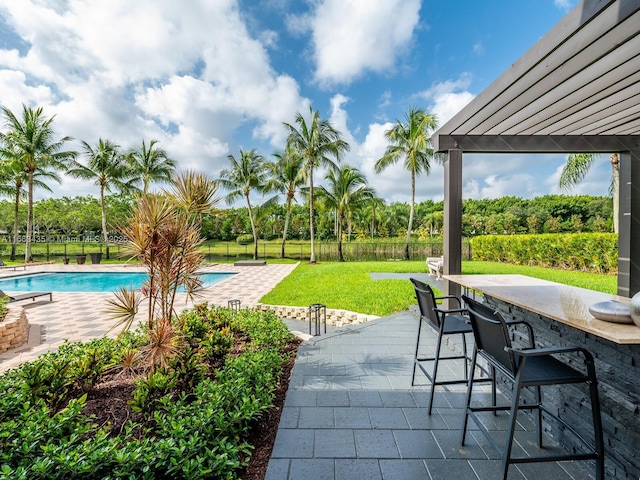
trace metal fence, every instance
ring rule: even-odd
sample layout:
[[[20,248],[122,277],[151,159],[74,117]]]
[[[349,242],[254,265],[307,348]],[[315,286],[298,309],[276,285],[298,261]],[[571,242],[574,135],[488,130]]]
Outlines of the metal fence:
[[[77,256],[89,255],[93,253],[102,253],[102,259],[122,259],[124,255],[123,246],[116,244],[109,244],[108,250],[102,242],[55,242],[51,243],[39,242],[30,244],[33,261],[53,261],[62,262],[65,257],[69,259],[74,264]],[[342,245],[343,256],[346,261],[382,261],[403,260],[405,247],[403,242],[394,243],[384,242],[347,242]],[[253,258],[254,245],[240,245],[230,242],[206,244],[201,248],[207,262],[224,262]],[[443,243],[425,242],[418,242],[409,244],[409,260],[423,260],[427,257],[437,257],[443,254]],[[337,242],[315,242],[316,261],[335,261],[339,259]],[[292,242],[285,245],[285,258],[306,261],[310,259],[310,242],[300,243]],[[281,245],[276,243],[258,242],[258,257],[265,260],[279,258],[281,253]],[[11,256],[11,243],[0,243],[0,258],[7,259]],[[469,243],[462,243],[462,259],[471,260],[471,248]],[[25,244],[17,244],[16,258],[20,259],[24,258]]]

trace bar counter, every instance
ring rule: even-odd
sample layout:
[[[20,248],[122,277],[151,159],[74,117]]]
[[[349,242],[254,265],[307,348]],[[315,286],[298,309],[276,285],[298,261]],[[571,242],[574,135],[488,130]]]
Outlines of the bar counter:
[[[519,275],[444,275],[445,280],[461,285],[471,297],[476,292],[482,292],[485,302],[498,309],[505,317],[524,319],[533,326],[538,346],[563,345],[576,345],[586,348],[594,355],[599,387],[606,456],[605,466],[607,479],[630,479],[637,480],[640,476],[640,328],[632,324],[623,324],[597,320],[589,313],[589,306],[595,303],[612,300],[627,304],[631,299]],[[566,417],[587,438],[592,438],[592,428],[589,411],[584,401],[585,393],[570,385],[566,385],[556,390],[546,388],[544,393],[545,403],[553,405],[561,417]],[[575,446],[570,437],[550,425],[545,425],[553,436],[568,448]]]
[[[476,290],[492,297],[597,336],[619,344],[640,344],[640,329],[633,324],[623,324],[599,320],[593,317],[589,311],[589,306],[598,302],[611,300],[629,305],[629,298],[556,283],[522,275],[509,274],[507,275],[444,275],[444,279],[460,285],[469,290]]]

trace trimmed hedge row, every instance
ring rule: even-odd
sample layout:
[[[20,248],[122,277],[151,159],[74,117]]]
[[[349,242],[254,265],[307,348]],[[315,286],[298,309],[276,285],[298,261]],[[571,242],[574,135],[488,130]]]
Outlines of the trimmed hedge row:
[[[548,234],[526,235],[490,235],[474,237],[471,241],[473,260],[503,262],[520,265],[549,267],[605,274],[612,274],[617,272],[618,252],[618,235],[611,233],[582,233],[578,234]]]

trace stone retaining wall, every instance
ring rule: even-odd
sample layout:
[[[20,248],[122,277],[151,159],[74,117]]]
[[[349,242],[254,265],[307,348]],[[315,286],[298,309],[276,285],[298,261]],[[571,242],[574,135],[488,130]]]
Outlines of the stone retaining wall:
[[[4,352],[10,349],[18,347],[28,342],[29,327],[28,320],[23,308],[12,308],[8,310],[4,320],[0,321],[0,353]]]
[[[331,309],[327,309],[327,324],[332,326],[339,327],[364,323],[379,318],[373,315],[366,315],[345,310]],[[281,306],[275,305],[259,304],[255,305],[258,310],[265,311],[272,310],[279,318],[287,318],[308,321],[308,307]]]

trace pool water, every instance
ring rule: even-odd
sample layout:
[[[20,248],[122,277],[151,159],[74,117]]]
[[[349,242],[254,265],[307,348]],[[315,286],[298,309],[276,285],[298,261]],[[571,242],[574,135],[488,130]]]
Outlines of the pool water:
[[[128,272],[124,273],[106,272],[89,272],[85,273],[60,272],[56,273],[45,273],[16,276],[0,279],[0,290],[7,292],[32,292],[36,291],[67,292],[114,292],[119,290],[121,286],[139,288],[148,278],[147,273]],[[205,288],[226,279],[235,273],[205,273],[200,275]]]

